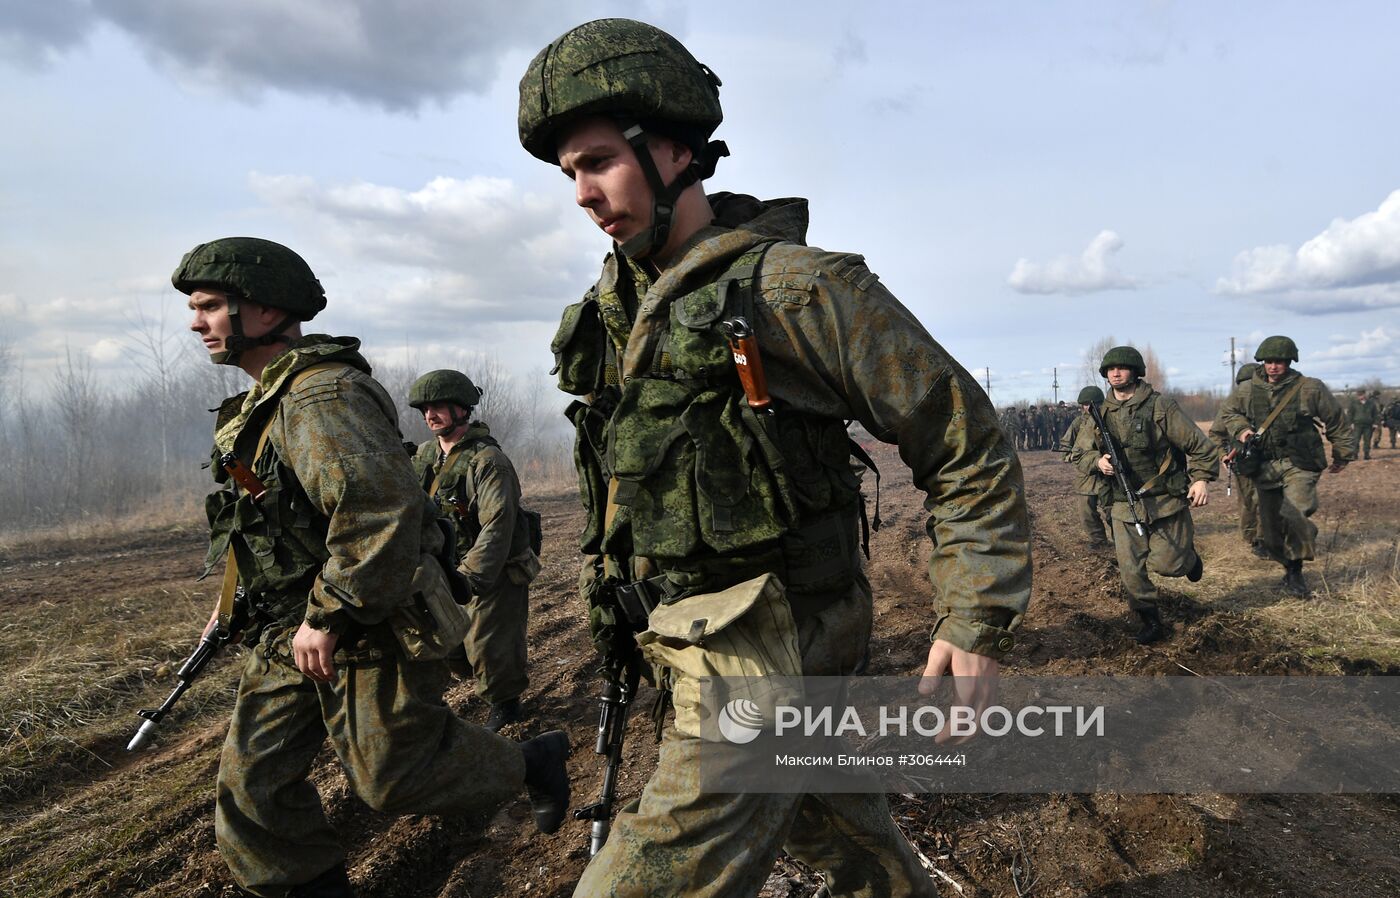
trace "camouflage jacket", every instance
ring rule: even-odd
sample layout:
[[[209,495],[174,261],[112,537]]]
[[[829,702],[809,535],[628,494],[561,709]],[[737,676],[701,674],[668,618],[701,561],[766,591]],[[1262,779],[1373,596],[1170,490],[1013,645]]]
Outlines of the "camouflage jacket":
[[[736,259],[766,241],[779,240],[765,254],[755,295],[755,326],[771,395],[786,409],[832,422],[858,420],[876,439],[897,444],[917,486],[926,493],[927,529],[934,543],[929,568],[938,606],[934,635],[966,650],[996,656],[1006,651],[1028,602],[1031,584],[1029,528],[1021,468],[982,389],[856,256],[806,247],[807,204],[801,199],[762,202],[746,196],[717,194],[710,197],[717,218],[692,236],[654,282],[637,266],[610,253],[593,294],[631,293],[637,302],[628,319],[603,311],[609,332],[620,347],[620,377],[647,376],[667,328],[671,302],[720,277]],[[619,282],[629,280],[636,286],[619,292]]]
[[[1393,428],[1400,428],[1400,399],[1394,399],[1385,408],[1383,412],[1383,419],[1387,426]]]
[[[504,575],[509,562],[528,561],[531,554],[527,525],[520,514],[521,490],[515,469],[484,423],[472,421],[463,437],[444,455],[436,438],[422,442],[413,459],[414,468],[425,491],[437,480],[435,499],[443,512],[451,515],[456,526],[459,569],[471,583],[475,595],[491,592]]]
[[[1063,462],[1074,464],[1075,458],[1074,448],[1083,430],[1094,430],[1093,418],[1088,413],[1080,413],[1074,417],[1064,435],[1059,447]],[[1076,485],[1076,494],[1098,496],[1103,502],[1111,501],[1111,490],[1106,479],[1095,472],[1086,472],[1076,467],[1078,478]]]
[[[210,496],[211,540],[209,567],[219,563],[232,539],[241,579],[268,632],[294,629],[303,619],[313,627],[339,632],[383,622],[395,608],[409,601],[410,583],[423,553],[435,553],[442,545],[434,508],[418,484],[401,442],[394,403],[373,377],[355,339],[308,334],[268,365],[250,392],[226,400],[220,411],[215,437],[215,455],[233,451],[269,488],[260,502],[230,486]],[[293,385],[296,374],[317,364],[326,366]],[[256,446],[266,426],[268,443],[255,462]],[[222,483],[228,478],[216,463],[214,476]]]
[[[1181,410],[1175,401],[1160,394],[1146,381],[1139,381],[1133,394],[1127,400],[1118,400],[1111,390],[1100,407],[1106,426],[1118,444],[1127,466],[1129,484],[1136,491],[1148,487],[1141,497],[1149,521],[1176,514],[1187,507],[1185,496],[1190,482],[1215,480],[1218,475],[1220,451]],[[1096,427],[1081,428],[1072,451],[1072,461],[1081,472],[1101,477],[1097,464],[1104,451]],[[1116,502],[1126,502],[1115,477],[1109,480]]]
[[[1245,429],[1257,430],[1283,397],[1290,392],[1301,377],[1302,387],[1296,397],[1291,400],[1291,409],[1280,414],[1267,433],[1267,450],[1273,458],[1291,458],[1295,463],[1312,470],[1321,470],[1327,463],[1318,431],[1319,421],[1332,445],[1332,461],[1343,463],[1352,461],[1357,455],[1357,434],[1345,415],[1341,405],[1322,382],[1289,369],[1276,384],[1270,384],[1261,367],[1252,378],[1239,386],[1224,403],[1218,414],[1233,443]]]
[[[1353,425],[1359,427],[1372,426],[1380,420],[1379,402],[1369,397],[1359,400],[1353,397],[1348,401],[1347,412],[1348,416]]]

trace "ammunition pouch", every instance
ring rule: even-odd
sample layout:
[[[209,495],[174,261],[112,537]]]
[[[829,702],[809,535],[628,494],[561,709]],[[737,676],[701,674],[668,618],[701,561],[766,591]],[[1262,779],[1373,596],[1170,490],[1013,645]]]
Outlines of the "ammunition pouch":
[[[461,646],[470,625],[470,618],[465,608],[456,599],[441,561],[437,556],[423,554],[413,576],[409,601],[395,609],[387,620],[406,656],[413,660],[436,660],[446,658]]]

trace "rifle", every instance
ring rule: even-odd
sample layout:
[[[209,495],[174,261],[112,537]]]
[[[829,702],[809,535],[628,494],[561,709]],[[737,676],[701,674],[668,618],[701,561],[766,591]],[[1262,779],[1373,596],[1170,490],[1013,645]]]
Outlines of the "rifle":
[[[201,640],[198,645],[176,673],[179,682],[161,705],[155,709],[140,709],[137,714],[145,720],[127,745],[127,751],[139,751],[148,746],[155,728],[197,678],[212,658],[237,635],[239,630],[217,624]],[[234,600],[241,605],[243,597],[241,588]]]
[[[629,660],[619,662],[611,661],[604,668],[605,681],[600,698],[600,711],[595,753],[606,757],[601,793],[597,802],[574,811],[573,815],[576,820],[590,820],[590,857],[598,855],[608,837],[615,802],[618,775],[622,760],[628,710],[638,688],[640,676],[640,658],[634,654]]]
[[[726,335],[748,403],[755,411],[772,413],[771,402],[757,340],[751,325],[744,317],[733,317],[722,322],[721,327]]]
[[[1089,408],[1096,427],[1115,472],[1115,476],[1126,497],[1135,526],[1139,535],[1144,537],[1145,531],[1137,509],[1136,494],[1129,484],[1126,475],[1126,469],[1117,450],[1116,444],[1107,427],[1098,404],[1090,403]]]
[[[247,599],[243,588],[237,585],[237,570],[233,553],[230,547],[214,626],[207,632],[176,673],[179,682],[157,709],[140,709],[137,715],[145,719],[128,744],[127,751],[138,751],[146,748],[156,727],[222,648],[237,638],[243,628],[247,615]],[[231,452],[220,456],[219,463],[238,485],[256,501],[266,494],[267,487],[242,460]]]

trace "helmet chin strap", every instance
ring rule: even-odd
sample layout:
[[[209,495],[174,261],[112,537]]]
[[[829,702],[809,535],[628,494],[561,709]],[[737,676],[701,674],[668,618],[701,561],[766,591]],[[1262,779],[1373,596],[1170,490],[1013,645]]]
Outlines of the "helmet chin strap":
[[[651,225],[622,244],[619,249],[630,259],[636,260],[652,256],[664,246],[669,238],[673,227],[677,200],[687,187],[713,174],[719,158],[730,155],[727,146],[722,140],[708,143],[702,153],[693,157],[686,169],[669,185],[663,182],[647,145],[648,133],[636,120],[625,120],[619,122],[624,137],[632,148],[653,193],[653,205]]]
[[[211,361],[215,364],[237,366],[243,353],[254,348],[271,345],[278,342],[291,343],[292,339],[283,332],[297,321],[293,316],[287,315],[267,333],[259,337],[251,338],[244,335],[238,297],[230,296],[227,301],[227,307],[232,333],[224,342],[224,350],[210,355]]]

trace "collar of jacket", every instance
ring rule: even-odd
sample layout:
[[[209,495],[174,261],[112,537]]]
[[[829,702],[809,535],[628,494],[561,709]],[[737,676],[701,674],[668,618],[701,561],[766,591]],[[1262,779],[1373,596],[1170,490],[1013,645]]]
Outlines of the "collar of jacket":
[[[1147,400],[1155,391],[1152,385],[1147,381],[1139,379],[1135,387],[1134,393],[1127,400],[1118,400],[1115,394],[1111,388],[1108,395],[1103,404],[1110,409],[1115,410],[1119,408],[1134,409]]]

